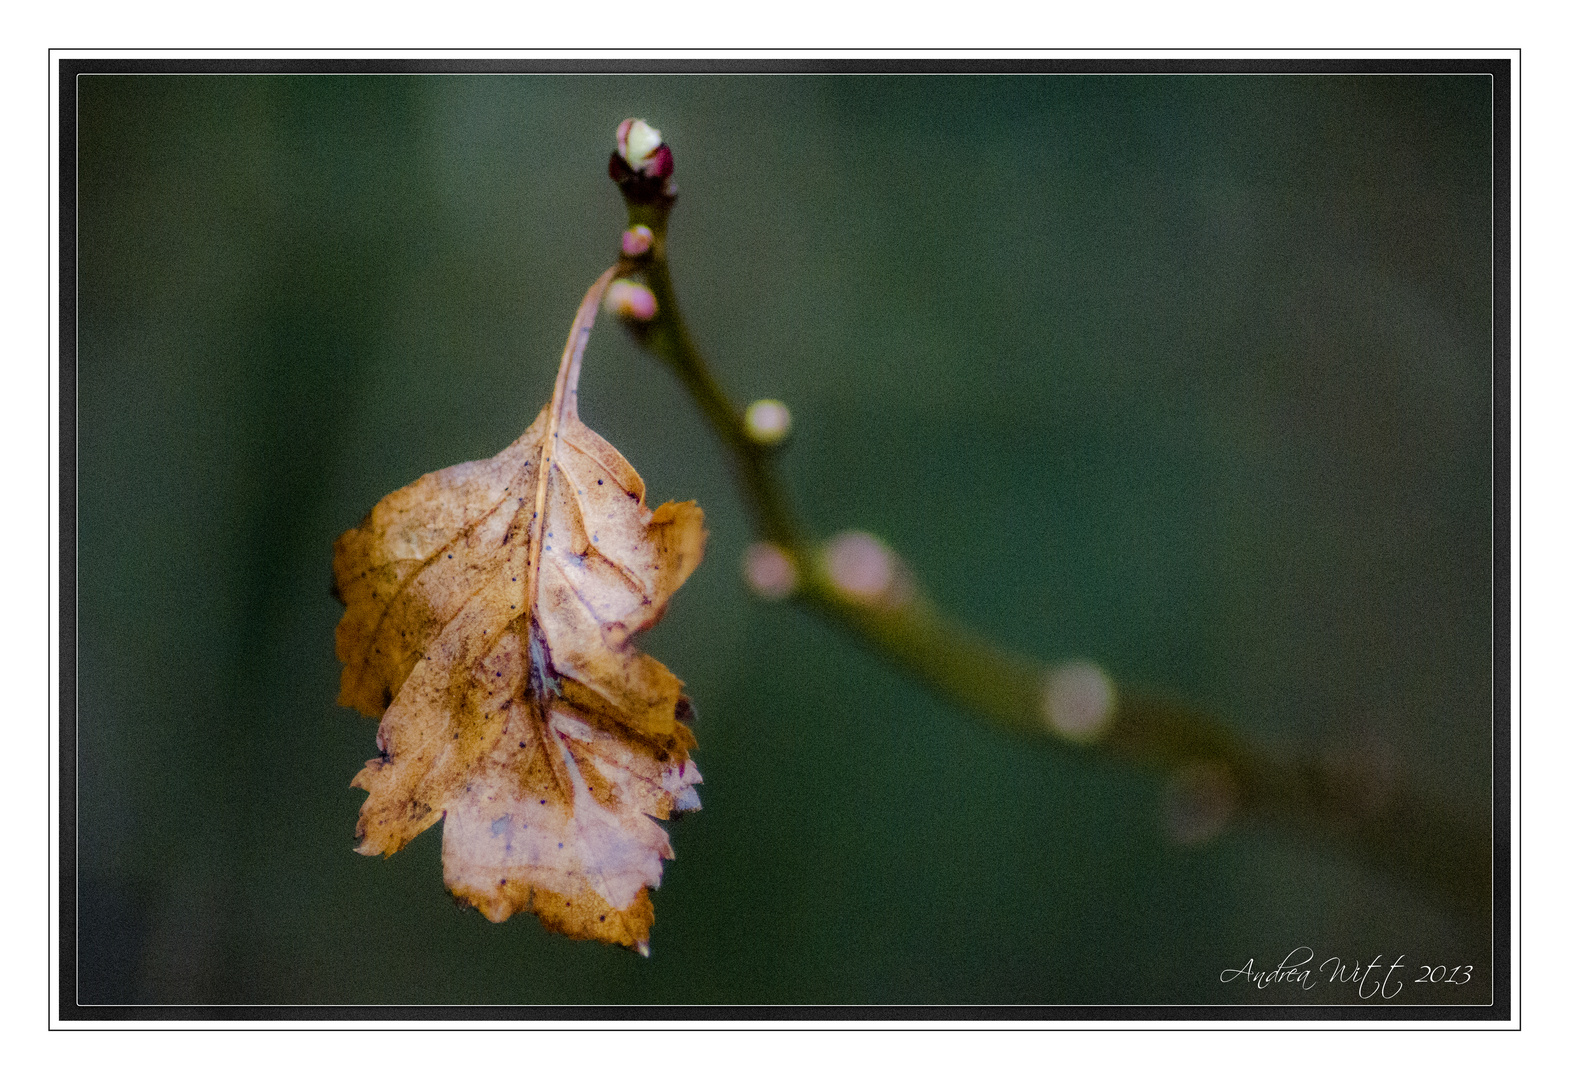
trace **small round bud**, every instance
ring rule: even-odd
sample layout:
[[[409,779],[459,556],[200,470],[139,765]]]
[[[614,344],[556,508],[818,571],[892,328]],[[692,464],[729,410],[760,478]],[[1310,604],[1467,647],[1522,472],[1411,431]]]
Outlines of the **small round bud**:
[[[755,443],[765,446],[774,446],[780,444],[788,437],[791,427],[791,415],[787,406],[778,400],[760,399],[750,404],[745,413],[744,423],[747,436]]]
[[[1216,763],[1198,762],[1185,767],[1175,774],[1169,782],[1162,801],[1162,821],[1164,830],[1173,841],[1181,845],[1197,845],[1215,838],[1225,830],[1235,813],[1238,799],[1238,787],[1230,770]]]
[[[762,599],[776,601],[788,597],[796,588],[798,577],[794,562],[787,553],[773,543],[757,542],[749,545],[745,553],[743,563],[744,577],[749,588]]]
[[[1042,713],[1049,727],[1058,734],[1077,741],[1092,741],[1102,733],[1114,714],[1116,696],[1112,682],[1100,668],[1087,662],[1075,661],[1060,665],[1051,671],[1044,682],[1042,696]]]
[[[626,257],[637,257],[645,254],[651,249],[653,242],[653,231],[645,225],[638,225],[622,233],[621,250]]]
[[[914,590],[910,576],[896,554],[875,536],[858,530],[839,533],[825,547],[825,568],[832,583],[837,589],[854,599],[869,605],[887,609],[898,607],[911,597]]]
[[[607,289],[604,300],[605,309],[625,319],[644,322],[652,320],[657,312],[657,301],[652,291],[640,283],[626,279],[616,279]]]
[[[843,532],[830,541],[827,550],[827,558],[830,577],[838,588],[862,599],[873,599],[882,595],[892,584],[894,573],[892,556],[885,545],[875,537],[863,532]]]

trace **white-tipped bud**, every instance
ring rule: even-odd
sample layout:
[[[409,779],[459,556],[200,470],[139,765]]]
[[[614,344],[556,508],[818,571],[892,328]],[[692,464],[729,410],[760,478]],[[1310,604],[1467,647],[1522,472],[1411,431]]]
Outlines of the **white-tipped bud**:
[[[642,170],[652,159],[663,143],[661,133],[640,119],[632,119],[623,122],[618,131],[618,151],[630,167],[635,170]]]
[[[1044,682],[1042,692],[1042,712],[1047,725],[1058,734],[1076,741],[1092,741],[1102,734],[1114,714],[1116,697],[1112,682],[1098,666],[1081,660],[1059,665],[1050,672]]]
[[[791,415],[787,406],[778,400],[770,399],[760,399],[750,404],[746,410],[744,423],[747,436],[755,443],[765,446],[773,446],[782,443],[791,432]]]
[[[798,576],[795,564],[789,555],[776,545],[766,542],[757,542],[749,545],[745,553],[743,563],[743,572],[746,583],[753,593],[763,599],[773,601],[781,600],[791,595],[797,586]]]
[[[617,127],[617,148],[608,162],[608,174],[621,188],[630,205],[662,205],[668,208],[675,196],[675,189],[671,181],[674,168],[673,154],[659,132],[640,119],[628,118]]]
[[[1201,762],[1185,767],[1171,778],[1163,798],[1162,825],[1169,838],[1180,845],[1197,845],[1215,838],[1225,830],[1235,813],[1238,800],[1237,784],[1230,771],[1217,763]]]
[[[610,284],[605,293],[604,306],[606,310],[626,319],[642,322],[652,320],[657,312],[657,301],[651,290],[642,284],[626,279],[617,279]]]

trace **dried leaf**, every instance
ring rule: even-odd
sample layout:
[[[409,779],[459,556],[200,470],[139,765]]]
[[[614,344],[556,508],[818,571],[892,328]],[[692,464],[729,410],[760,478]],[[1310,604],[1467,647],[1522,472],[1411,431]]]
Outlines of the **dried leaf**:
[[[344,665],[339,703],[382,718],[376,741],[381,752],[352,781],[367,792],[356,833],[361,854],[391,854],[444,818],[443,863],[446,886],[494,922],[530,909],[552,930],[646,950],[654,912],[648,895],[672,852],[667,835],[654,821],[698,806],[689,703],[676,676],[634,647],[633,636],[659,620],[670,598],[701,560],[706,537],[700,508],[690,501],[647,509],[643,482],[627,461],[577,416],[576,391],[581,360],[599,302],[613,274],[608,270],[588,292],[575,318],[550,402],[521,437],[495,457],[434,472],[387,496],[335,545],[334,584],[347,608],[337,630],[337,655]]]

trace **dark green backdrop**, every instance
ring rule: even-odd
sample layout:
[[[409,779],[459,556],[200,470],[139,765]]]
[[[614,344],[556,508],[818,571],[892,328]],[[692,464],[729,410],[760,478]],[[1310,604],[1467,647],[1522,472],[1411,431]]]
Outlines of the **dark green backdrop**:
[[[496,1003],[691,1002],[1330,1002],[1335,995],[1221,985],[1219,971],[1307,944],[1319,954],[1478,965],[1475,985],[1403,1001],[1486,1000],[1487,940],[1392,878],[1292,837],[1246,829],[1196,849],[1168,842],[1155,778],[1077,763],[986,731],[803,614],[749,599],[737,572],[748,529],[724,457],[673,379],[606,322],[589,347],[582,413],[643,472],[652,500],[698,498],[711,524],[710,554],[646,646],[686,681],[697,704],[704,810],[675,824],[650,959],[457,910],[440,885],[439,827],[387,862],[353,854],[354,772],[373,752],[374,723],[335,705],[330,545],[382,495],[433,469],[496,453],[544,402],[577,299],[613,256],[625,216],[604,168],[618,120],[645,115],[674,145],[681,191],[669,247],[688,318],[735,397],[783,397],[797,422],[784,470],[815,529],[870,528],[896,544],[940,603],[1014,647],[1045,658],[1092,656],[1121,678],[1186,695],[1280,750],[1371,754],[1458,807],[1486,813],[1490,770],[1490,87],[1487,77],[219,77],[93,75],[80,79],[80,989],[82,1002]]]

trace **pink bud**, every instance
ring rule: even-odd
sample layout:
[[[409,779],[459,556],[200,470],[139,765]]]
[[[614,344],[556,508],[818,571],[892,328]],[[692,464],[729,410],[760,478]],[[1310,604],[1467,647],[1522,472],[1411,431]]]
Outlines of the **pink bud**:
[[[641,322],[652,320],[657,312],[657,301],[652,291],[642,284],[626,279],[617,279],[611,283],[605,294],[604,305],[607,310],[623,318]]]
[[[653,242],[653,234],[651,229],[644,225],[637,225],[623,233],[621,241],[621,250],[624,255],[630,257],[641,256],[649,251]]]
[[[1081,661],[1074,661],[1057,666],[1048,675],[1043,685],[1042,710],[1048,726],[1058,734],[1077,741],[1090,741],[1100,735],[1114,714],[1115,691],[1108,676],[1096,665]]]
[[[828,542],[825,551],[826,568],[830,579],[836,588],[855,599],[885,609],[898,607],[911,597],[913,587],[910,577],[895,553],[876,537],[864,532],[848,531],[839,534]]]
[[[761,598],[769,600],[782,600],[793,592],[797,583],[797,575],[794,563],[788,555],[776,545],[764,541],[750,544],[745,553],[743,567],[744,577],[750,589]]]
[[[893,582],[893,563],[887,548],[875,537],[863,532],[844,532],[831,541],[828,550],[829,573],[835,584],[844,591],[863,598],[874,598],[882,594]]]

